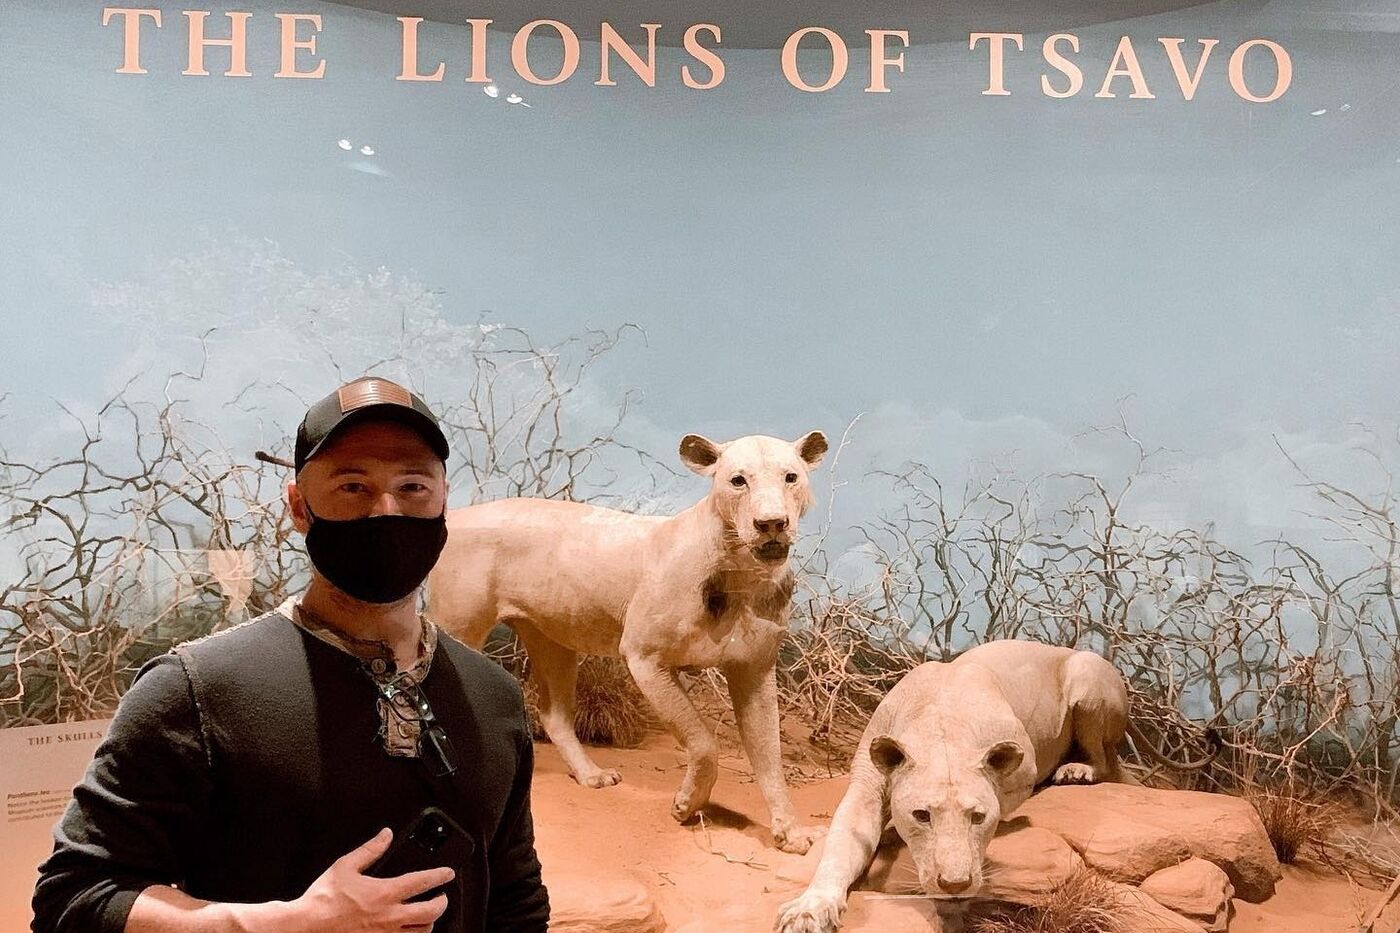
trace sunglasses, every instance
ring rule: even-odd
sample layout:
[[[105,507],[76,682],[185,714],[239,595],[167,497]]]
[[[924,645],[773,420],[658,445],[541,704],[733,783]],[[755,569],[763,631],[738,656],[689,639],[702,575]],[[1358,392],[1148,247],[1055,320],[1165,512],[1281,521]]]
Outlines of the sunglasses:
[[[421,688],[416,685],[393,681],[378,684],[379,690],[396,716],[402,720],[419,724],[418,750],[420,758],[426,762],[433,776],[439,778],[451,776],[458,770],[458,761],[456,753],[446,732],[436,718]],[[401,694],[408,697],[417,715],[407,715],[393,700]]]

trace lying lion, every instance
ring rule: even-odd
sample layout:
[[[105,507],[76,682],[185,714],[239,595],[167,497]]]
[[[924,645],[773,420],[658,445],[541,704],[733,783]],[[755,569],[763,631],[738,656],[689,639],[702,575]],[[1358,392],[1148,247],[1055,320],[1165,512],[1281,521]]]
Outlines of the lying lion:
[[[910,850],[924,892],[935,898],[969,898],[980,892],[984,852],[999,823],[1029,797],[1035,786],[1048,779],[1055,783],[1136,782],[1120,765],[1117,750],[1128,728],[1128,693],[1123,679],[1108,661],[1093,653],[1020,640],[1002,640],[974,647],[950,663],[929,662],[912,669],[889,693],[875,711],[855,752],[849,786],[834,816],[820,862],[806,891],[781,907],[775,928],[782,933],[829,933],[838,929],[850,886],[867,871],[885,828],[891,822]],[[1211,759],[1181,764],[1164,760],[1147,746],[1148,753],[1179,769],[1201,767]]]
[[[800,517],[811,502],[808,475],[828,449],[825,437],[815,430],[795,441],[751,435],[721,445],[695,434],[681,440],[680,459],[694,472],[712,478],[708,496],[676,516],[642,516],[578,503],[533,499],[507,499],[448,512],[449,542],[429,579],[428,614],[448,632],[478,647],[499,622],[513,627],[528,652],[539,699],[543,727],[580,785],[600,788],[620,781],[618,771],[600,768],[581,746],[574,729],[577,666],[579,654],[622,656],[642,693],[687,751],[688,767],[671,809],[673,817],[685,822],[707,803],[718,773],[716,741],[677,678],[680,668],[719,668],[725,675],[744,746],[771,814],[771,830],[777,847],[800,854],[810,847],[814,831],[797,824],[782,772],[775,670],[778,648],[787,630],[794,579],[787,560]]]

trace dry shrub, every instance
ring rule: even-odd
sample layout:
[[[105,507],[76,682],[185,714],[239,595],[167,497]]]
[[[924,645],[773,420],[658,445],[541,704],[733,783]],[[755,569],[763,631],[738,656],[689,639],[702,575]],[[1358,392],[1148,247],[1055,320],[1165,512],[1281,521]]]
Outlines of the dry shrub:
[[[969,926],[971,933],[1143,933],[1131,928],[1124,915],[1126,910],[1112,881],[1089,869],[1082,869],[1070,877],[1063,885],[1029,905],[997,905],[989,915],[973,917]]]
[[[652,720],[650,707],[636,686],[625,664],[620,658],[592,656],[585,656],[579,664],[576,697],[575,731],[581,741],[587,744],[628,748],[636,747],[641,743]],[[537,689],[532,678],[523,681],[527,710],[536,740],[549,740],[541,724]]]
[[[1340,806],[1337,811],[1340,827],[1322,847],[1313,849],[1317,860],[1324,865],[1355,883],[1361,882],[1370,887],[1383,889],[1391,885],[1400,874],[1400,824],[1386,821],[1373,822],[1370,815],[1358,812],[1349,813]]]
[[[812,727],[811,742],[852,752],[870,715],[898,681],[927,657],[928,646],[910,637],[905,624],[882,616],[856,598],[828,591],[800,607],[799,618],[804,624],[794,625],[780,649],[777,676],[782,706]],[[812,583],[825,582],[810,574]]]
[[[1305,851],[1320,852],[1339,827],[1340,817],[1334,804],[1303,791],[1286,787],[1259,787],[1246,792],[1245,796],[1258,813],[1280,863],[1291,864]]]
[[[778,682],[786,713],[812,725],[814,741],[827,740],[845,727],[863,728],[876,704],[906,671],[925,660],[949,661],[976,644],[1012,637],[1092,651],[1109,659],[1129,683],[1134,721],[1150,740],[1178,760],[1198,759],[1211,748],[1206,726],[1221,734],[1225,748],[1204,770],[1170,780],[1195,789],[1231,791],[1260,783],[1281,784],[1293,779],[1361,799],[1381,817],[1400,821],[1400,640],[1396,637],[1400,606],[1394,557],[1400,550],[1400,485],[1385,478],[1375,492],[1350,491],[1298,472],[1318,504],[1308,517],[1333,531],[1326,556],[1310,552],[1311,541],[1269,540],[1246,554],[1233,550],[1209,525],[1193,530],[1134,520],[1132,501],[1164,451],[1149,449],[1121,423],[1091,432],[1134,463],[1107,476],[1075,471],[1024,477],[991,463],[971,470],[962,488],[947,487],[931,468],[917,463],[870,474],[888,479],[894,504],[854,527],[864,542],[839,554],[824,541],[801,562],[792,633],[779,658]],[[1360,448],[1383,467],[1400,459],[1400,437]],[[1125,756],[1130,766],[1150,764],[1136,747]]]

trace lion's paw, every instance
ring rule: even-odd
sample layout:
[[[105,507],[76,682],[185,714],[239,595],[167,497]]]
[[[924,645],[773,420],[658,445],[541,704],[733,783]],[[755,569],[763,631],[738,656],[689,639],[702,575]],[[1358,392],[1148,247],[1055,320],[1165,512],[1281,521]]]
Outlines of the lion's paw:
[[[671,815],[677,822],[686,823],[709,802],[711,790],[714,784],[713,775],[697,779],[688,772],[673,799]]]
[[[687,823],[704,805],[693,800],[691,795],[687,795],[683,792],[678,792],[673,800],[671,815],[678,823]]]
[[[824,828],[774,821],[772,829],[774,844],[779,850],[800,855],[807,853],[813,844],[824,836],[826,831]]]
[[[1096,769],[1090,764],[1071,762],[1063,765],[1057,769],[1053,776],[1052,783],[1057,784],[1091,784],[1099,782]]]
[[[834,933],[839,929],[844,908],[844,898],[815,892],[809,890],[780,908],[774,929],[776,933]]]
[[[601,788],[615,785],[621,782],[620,772],[615,769],[599,769],[588,774],[575,776],[576,781],[582,786],[593,788]]]

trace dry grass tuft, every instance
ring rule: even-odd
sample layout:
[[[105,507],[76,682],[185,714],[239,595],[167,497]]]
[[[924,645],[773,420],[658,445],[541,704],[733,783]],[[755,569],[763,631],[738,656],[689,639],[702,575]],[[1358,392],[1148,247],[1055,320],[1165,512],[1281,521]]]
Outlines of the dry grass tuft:
[[[575,731],[581,741],[587,744],[631,748],[640,744],[653,720],[651,708],[636,686],[624,662],[616,657],[584,656],[579,665],[577,677]],[[534,739],[548,741],[541,723],[537,688],[531,675],[528,655],[515,634],[503,624],[492,632],[483,647],[484,653],[498,662],[521,683]]]
[[[1062,886],[1030,905],[998,906],[992,914],[973,918],[969,926],[970,933],[1132,933],[1123,915],[1124,908],[1112,882],[1094,871],[1085,869],[1070,877]]]
[[[1248,791],[1245,795],[1258,813],[1279,861],[1291,865],[1304,851],[1321,852],[1340,825],[1340,817],[1335,805],[1305,792],[1286,787],[1261,787]]]
[[[652,719],[650,706],[638,689],[624,662],[618,657],[585,657],[580,665],[578,679],[578,708],[574,725],[580,738],[585,743],[631,747],[635,747],[640,744]]]
[[[586,744],[630,748],[639,746],[652,720],[651,709],[620,658],[585,656],[579,665],[576,698],[575,730],[580,740]],[[527,709],[536,740],[548,740],[541,725],[537,690],[532,679],[523,683]]]

